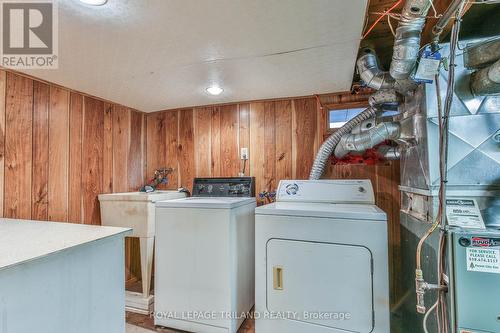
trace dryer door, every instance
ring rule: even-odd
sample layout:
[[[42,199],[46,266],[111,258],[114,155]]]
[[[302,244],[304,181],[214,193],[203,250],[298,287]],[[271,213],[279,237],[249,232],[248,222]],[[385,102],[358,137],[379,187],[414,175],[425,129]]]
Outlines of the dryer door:
[[[366,247],[351,245],[277,239],[271,239],[267,245],[267,308],[271,315],[278,316],[322,326],[354,332],[370,333],[373,329],[372,254]]]

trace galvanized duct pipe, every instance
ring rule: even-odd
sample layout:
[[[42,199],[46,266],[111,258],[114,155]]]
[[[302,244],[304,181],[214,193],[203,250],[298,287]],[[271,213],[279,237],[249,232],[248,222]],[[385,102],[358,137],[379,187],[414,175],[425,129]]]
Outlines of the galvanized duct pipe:
[[[401,94],[405,94],[410,91],[413,91],[417,86],[416,82],[410,79],[396,80],[386,71],[381,70],[379,67],[377,57],[374,50],[367,48],[362,51],[363,55],[358,58],[357,63],[357,67],[361,80],[368,86],[376,90],[390,89],[394,89]]]
[[[310,174],[309,179],[314,180],[320,179],[323,173],[329,158],[334,151],[342,136],[349,134],[353,128],[365,120],[372,118],[376,115],[377,107],[385,103],[391,103],[400,99],[395,90],[382,90],[375,93],[369,98],[370,107],[365,110],[349,121],[327,138],[320,148],[316,155]]]
[[[480,70],[472,74],[470,83],[471,89],[474,95],[481,96],[495,96],[500,95],[500,60],[498,60],[490,66]]]
[[[335,157],[342,158],[350,152],[362,152],[379,144],[387,140],[393,140],[399,138],[400,134],[400,124],[393,122],[383,122],[372,128],[358,134],[351,134],[343,136],[335,148]]]
[[[363,55],[357,60],[357,67],[361,78],[368,86],[377,90],[382,89],[389,89],[396,88],[399,93],[405,93],[404,89],[409,89],[413,86],[408,82],[410,74],[414,68],[419,54],[420,46],[421,33],[425,24],[426,16],[431,5],[430,0],[408,0],[405,5],[401,14],[401,18],[397,28],[396,33],[393,54],[389,73],[380,70],[376,57],[373,50],[367,49],[363,50]]]
[[[387,160],[396,160],[400,159],[401,150],[399,146],[393,147],[385,145],[381,145],[377,150],[377,152]]]
[[[464,52],[464,66],[468,69],[478,69],[483,68],[492,64],[497,60],[500,59],[500,37],[493,39],[488,41],[467,46]]]
[[[395,81],[388,72],[383,71],[379,68],[377,58],[374,52],[368,48],[363,51],[365,54],[358,58],[357,62],[357,66],[360,77],[365,84],[370,87],[377,90],[384,89],[390,89],[394,87]]]
[[[407,79],[415,66],[420,48],[421,33],[423,29],[428,11],[431,5],[430,0],[408,0],[405,5],[401,14],[401,18],[396,31],[395,41],[392,60],[390,68],[390,75],[397,80]]]
[[[404,94],[416,86],[409,76],[415,65],[420,47],[420,38],[421,32],[425,23],[426,16],[431,4],[429,0],[407,0],[401,16],[401,20],[396,31],[396,35],[393,56],[389,75],[385,72],[380,70],[374,52],[366,52],[357,62],[358,70],[363,81],[369,86],[381,91],[389,88],[395,96],[397,91]],[[310,175],[310,180],[319,179],[323,173],[324,169],[329,157],[334,151],[342,136],[349,134],[353,128],[361,122],[376,115],[376,108],[372,106],[351,120],[329,137],[323,144],[317,154]]]
[[[370,96],[368,102],[371,107],[377,108],[384,104],[389,104],[398,103],[398,105],[401,101],[401,96],[393,89],[389,89],[391,90],[380,90],[376,92]]]

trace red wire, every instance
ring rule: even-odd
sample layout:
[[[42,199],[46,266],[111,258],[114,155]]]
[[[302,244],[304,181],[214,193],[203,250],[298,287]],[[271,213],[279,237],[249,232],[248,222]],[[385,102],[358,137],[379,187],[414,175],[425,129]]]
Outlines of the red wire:
[[[379,17],[370,27],[367,31],[362,37],[363,40],[373,29],[384,17],[399,5],[402,1],[403,0],[399,0],[390,8]]]

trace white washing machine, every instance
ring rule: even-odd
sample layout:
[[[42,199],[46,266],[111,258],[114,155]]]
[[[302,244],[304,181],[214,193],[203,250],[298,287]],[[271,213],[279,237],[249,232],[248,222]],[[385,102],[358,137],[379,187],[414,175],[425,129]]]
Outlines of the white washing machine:
[[[194,179],[193,197],[156,203],[155,282],[155,325],[165,326],[191,332],[206,333],[236,333],[245,318],[244,313],[250,311],[254,304],[254,266],[255,226],[254,222],[256,201],[254,195],[254,179],[249,177],[241,178],[216,178]]]
[[[256,208],[256,333],[344,333],[348,332],[371,333],[390,333],[387,219],[386,214],[375,205],[373,189],[370,180],[320,180],[316,181],[286,180],[279,183],[277,202]]]

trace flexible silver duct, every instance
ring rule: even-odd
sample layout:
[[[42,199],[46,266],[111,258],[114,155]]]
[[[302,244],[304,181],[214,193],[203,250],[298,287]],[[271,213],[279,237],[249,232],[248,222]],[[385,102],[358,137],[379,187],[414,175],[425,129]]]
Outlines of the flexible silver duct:
[[[372,95],[369,100],[370,107],[365,110],[349,121],[327,138],[320,148],[316,155],[310,174],[309,179],[314,180],[320,179],[323,173],[329,158],[334,151],[342,136],[349,134],[353,128],[362,122],[375,116],[377,111],[377,107],[385,103],[391,103],[400,99],[395,90],[380,90]]]
[[[342,158],[350,152],[363,152],[367,149],[371,148],[387,140],[393,140],[399,138],[400,132],[400,124],[393,122],[383,122],[372,128],[358,134],[351,134],[343,136],[335,148],[335,157]]]
[[[500,95],[500,60],[498,60],[493,64],[472,74],[470,82],[472,93],[477,96],[493,96]]]
[[[390,68],[390,75],[397,80],[407,79],[415,66],[420,48],[421,33],[423,29],[428,11],[431,5],[430,0],[408,0],[405,5],[401,14],[401,18],[397,28],[396,33],[392,60]]]
[[[314,180],[320,179],[320,178],[324,172],[325,167],[330,156],[339,142],[342,136],[349,134],[354,127],[363,121],[371,118],[375,116],[377,108],[370,107],[365,110],[349,121],[340,128],[334,132],[331,136],[327,138],[321,146],[315,158],[310,174],[309,179]]]

